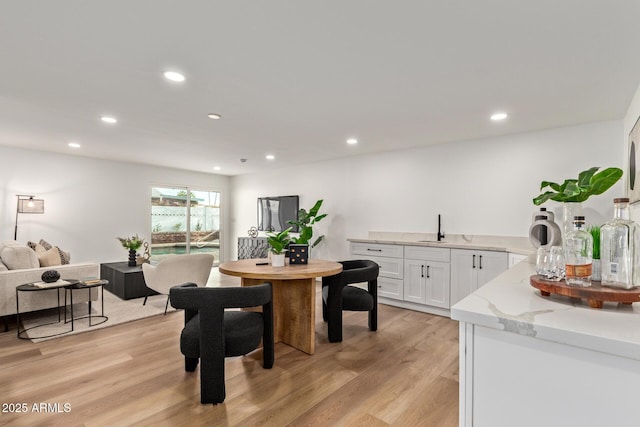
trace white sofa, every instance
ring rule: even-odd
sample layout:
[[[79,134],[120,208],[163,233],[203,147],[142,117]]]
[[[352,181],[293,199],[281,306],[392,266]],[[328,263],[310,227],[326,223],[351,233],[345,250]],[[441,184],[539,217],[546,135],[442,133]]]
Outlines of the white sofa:
[[[59,272],[62,279],[79,279],[91,277],[99,277],[99,263],[72,263],[61,265],[39,266],[40,262],[34,251],[23,244],[13,241],[0,242],[0,316],[6,316],[16,314],[16,287],[23,284],[41,281],[42,273],[48,270],[55,270]],[[58,306],[58,291],[54,289],[34,292],[20,292],[20,313],[45,309]],[[98,295],[97,288],[92,290],[91,300],[96,300]],[[89,297],[83,297],[78,292],[79,302],[87,302]],[[61,303],[64,304],[64,294],[60,291]],[[30,268],[17,268],[26,266]]]

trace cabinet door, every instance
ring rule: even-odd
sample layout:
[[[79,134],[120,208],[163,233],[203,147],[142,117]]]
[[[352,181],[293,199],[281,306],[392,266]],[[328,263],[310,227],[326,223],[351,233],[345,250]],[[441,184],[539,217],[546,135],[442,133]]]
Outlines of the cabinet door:
[[[451,294],[450,303],[453,305],[477,289],[478,256],[477,251],[457,249],[451,249]]]
[[[477,284],[476,289],[482,286],[508,269],[508,255],[506,252],[486,251],[478,251],[478,255]]]
[[[379,272],[379,277],[383,277],[397,279],[402,279],[403,277],[404,264],[402,258],[376,257],[378,256],[362,255],[356,254],[356,256],[351,255],[356,259],[364,259],[371,260],[377,263],[380,267]]]
[[[446,309],[450,309],[450,264],[441,262],[427,261],[425,274],[426,278],[425,289],[426,293],[425,296],[427,305],[445,308]]]
[[[421,304],[426,304],[426,262],[421,260],[404,260],[404,300]]]
[[[403,288],[403,279],[395,279],[384,277],[379,276],[377,280],[378,288],[378,296],[386,298],[399,300],[403,300],[404,295]]]
[[[405,260],[404,300],[416,303],[429,305],[448,309],[450,297],[450,268],[448,263],[420,260]]]

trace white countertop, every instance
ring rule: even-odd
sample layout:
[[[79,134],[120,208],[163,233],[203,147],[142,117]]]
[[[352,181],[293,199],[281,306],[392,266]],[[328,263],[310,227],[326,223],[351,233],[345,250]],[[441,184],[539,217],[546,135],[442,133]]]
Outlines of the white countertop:
[[[575,303],[562,296],[541,297],[539,290],[532,287],[529,282],[529,277],[535,273],[535,256],[530,256],[456,304],[451,309],[451,318],[460,321],[549,341],[583,348],[637,360],[640,360],[640,303],[625,305],[605,302],[602,309],[591,309],[586,301]]]
[[[447,234],[443,240],[438,242],[435,233],[421,233],[381,232],[371,231],[367,238],[351,238],[346,240],[351,242],[362,243],[389,244],[393,244],[409,246],[417,246],[436,247],[460,249],[481,250],[498,251],[514,253],[524,255],[528,255],[536,251],[527,238],[523,237],[501,236],[461,235],[451,235]]]

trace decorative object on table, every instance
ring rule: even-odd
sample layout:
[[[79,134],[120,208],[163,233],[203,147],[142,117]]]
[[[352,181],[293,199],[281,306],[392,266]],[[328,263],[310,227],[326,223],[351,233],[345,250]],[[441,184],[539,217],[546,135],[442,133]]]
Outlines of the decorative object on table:
[[[268,244],[271,246],[270,253],[271,253],[270,260],[272,267],[283,267],[285,264],[285,252],[287,247],[291,241],[289,234],[292,228],[290,227],[278,233],[276,232],[266,232]]]
[[[585,221],[585,216],[576,216],[573,221],[574,227],[566,236],[563,240],[563,248],[565,260],[565,280],[568,286],[587,287],[591,286],[593,251],[593,239],[590,233],[584,229]]]
[[[150,249],[149,244],[148,242],[144,242],[144,246],[143,263],[150,263]]]
[[[144,250],[143,255],[141,255],[137,254],[136,259],[136,265],[141,265],[145,263],[150,263],[150,259],[149,246],[147,242],[144,242],[143,247],[144,245]]]
[[[536,248],[542,247],[547,248],[560,245],[562,241],[561,231],[558,225],[554,221],[554,216],[552,212],[546,211],[546,208],[540,208],[542,209],[534,214],[532,224],[529,230],[529,239],[532,245]]]
[[[323,239],[324,235],[319,236],[312,244],[309,243],[313,235],[313,230],[312,226],[326,217],[328,214],[319,214],[319,211],[323,202],[320,198],[308,212],[303,208],[299,209],[298,214],[298,220],[288,220],[289,224],[297,226],[299,230],[299,237],[293,237],[292,242],[296,244],[309,244],[311,249],[319,244]]]
[[[619,168],[611,167],[598,172],[599,167],[593,167],[584,171],[580,172],[577,179],[567,179],[561,184],[548,181],[541,181],[540,191],[547,187],[551,189],[533,198],[534,205],[538,206],[549,200],[551,200],[563,203],[563,220],[562,229],[563,235],[570,231],[573,227],[571,224],[573,217],[581,215],[581,203],[585,201],[591,196],[602,194],[616,183],[623,176],[623,171]]]
[[[599,281],[601,280],[601,238],[601,226],[597,225],[593,225],[588,227],[587,226],[587,231],[592,235],[593,243],[592,280]]]
[[[18,218],[19,214],[44,214],[44,199],[35,199],[35,196],[31,195],[17,195],[17,203],[15,223],[14,232],[14,240],[17,240]]]
[[[637,175],[640,171],[640,159],[638,159],[638,155],[640,155],[640,116],[636,121],[629,135],[629,152],[627,182],[627,194],[629,195],[630,203],[635,203],[640,201],[640,176]]]
[[[58,271],[54,270],[47,270],[42,274],[41,279],[43,282],[48,283],[52,283],[57,281],[60,279],[60,275]]]
[[[601,228],[601,244],[602,286],[629,289],[640,286],[640,231],[637,224],[630,219],[629,198],[615,198],[614,203],[614,219],[605,223]]]
[[[536,264],[536,273],[541,276],[544,280],[553,281],[559,281],[565,278],[565,263],[562,246],[552,246],[551,248],[539,247],[537,251]]]
[[[248,236],[252,238],[256,238],[258,235],[258,228],[254,226],[252,226],[248,231]]]
[[[117,237],[123,247],[129,250],[129,255],[128,266],[136,266],[137,264],[136,260],[137,250],[141,247],[144,242],[144,239],[140,238],[137,234],[134,236],[123,238]]]
[[[289,246],[289,264],[308,264],[308,257],[309,245],[305,244],[295,244],[291,243]]]

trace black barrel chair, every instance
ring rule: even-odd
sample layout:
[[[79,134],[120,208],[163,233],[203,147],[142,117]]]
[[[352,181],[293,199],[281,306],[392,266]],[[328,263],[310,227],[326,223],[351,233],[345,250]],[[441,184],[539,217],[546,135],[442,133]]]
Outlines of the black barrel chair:
[[[180,349],[185,358],[185,370],[191,372],[195,370],[200,359],[201,403],[222,403],[225,398],[225,357],[230,357],[244,355],[258,348],[262,339],[263,345],[263,368],[268,369],[272,368],[274,361],[274,341],[272,291],[272,286],[269,282],[259,285],[244,287],[224,287],[220,288],[198,287],[192,282],[170,288],[170,301],[172,306],[179,309],[184,309],[185,325],[180,337]],[[243,308],[262,306],[262,312],[230,310],[224,311],[228,308]]]
[[[328,337],[330,342],[342,342],[342,310],[357,311],[369,311],[368,324],[370,331],[377,331],[377,279],[379,272],[378,264],[369,260],[351,260],[340,262],[343,266],[343,271],[336,275],[323,277],[322,282],[323,310],[323,318],[328,324]],[[367,289],[348,285],[367,281]]]

